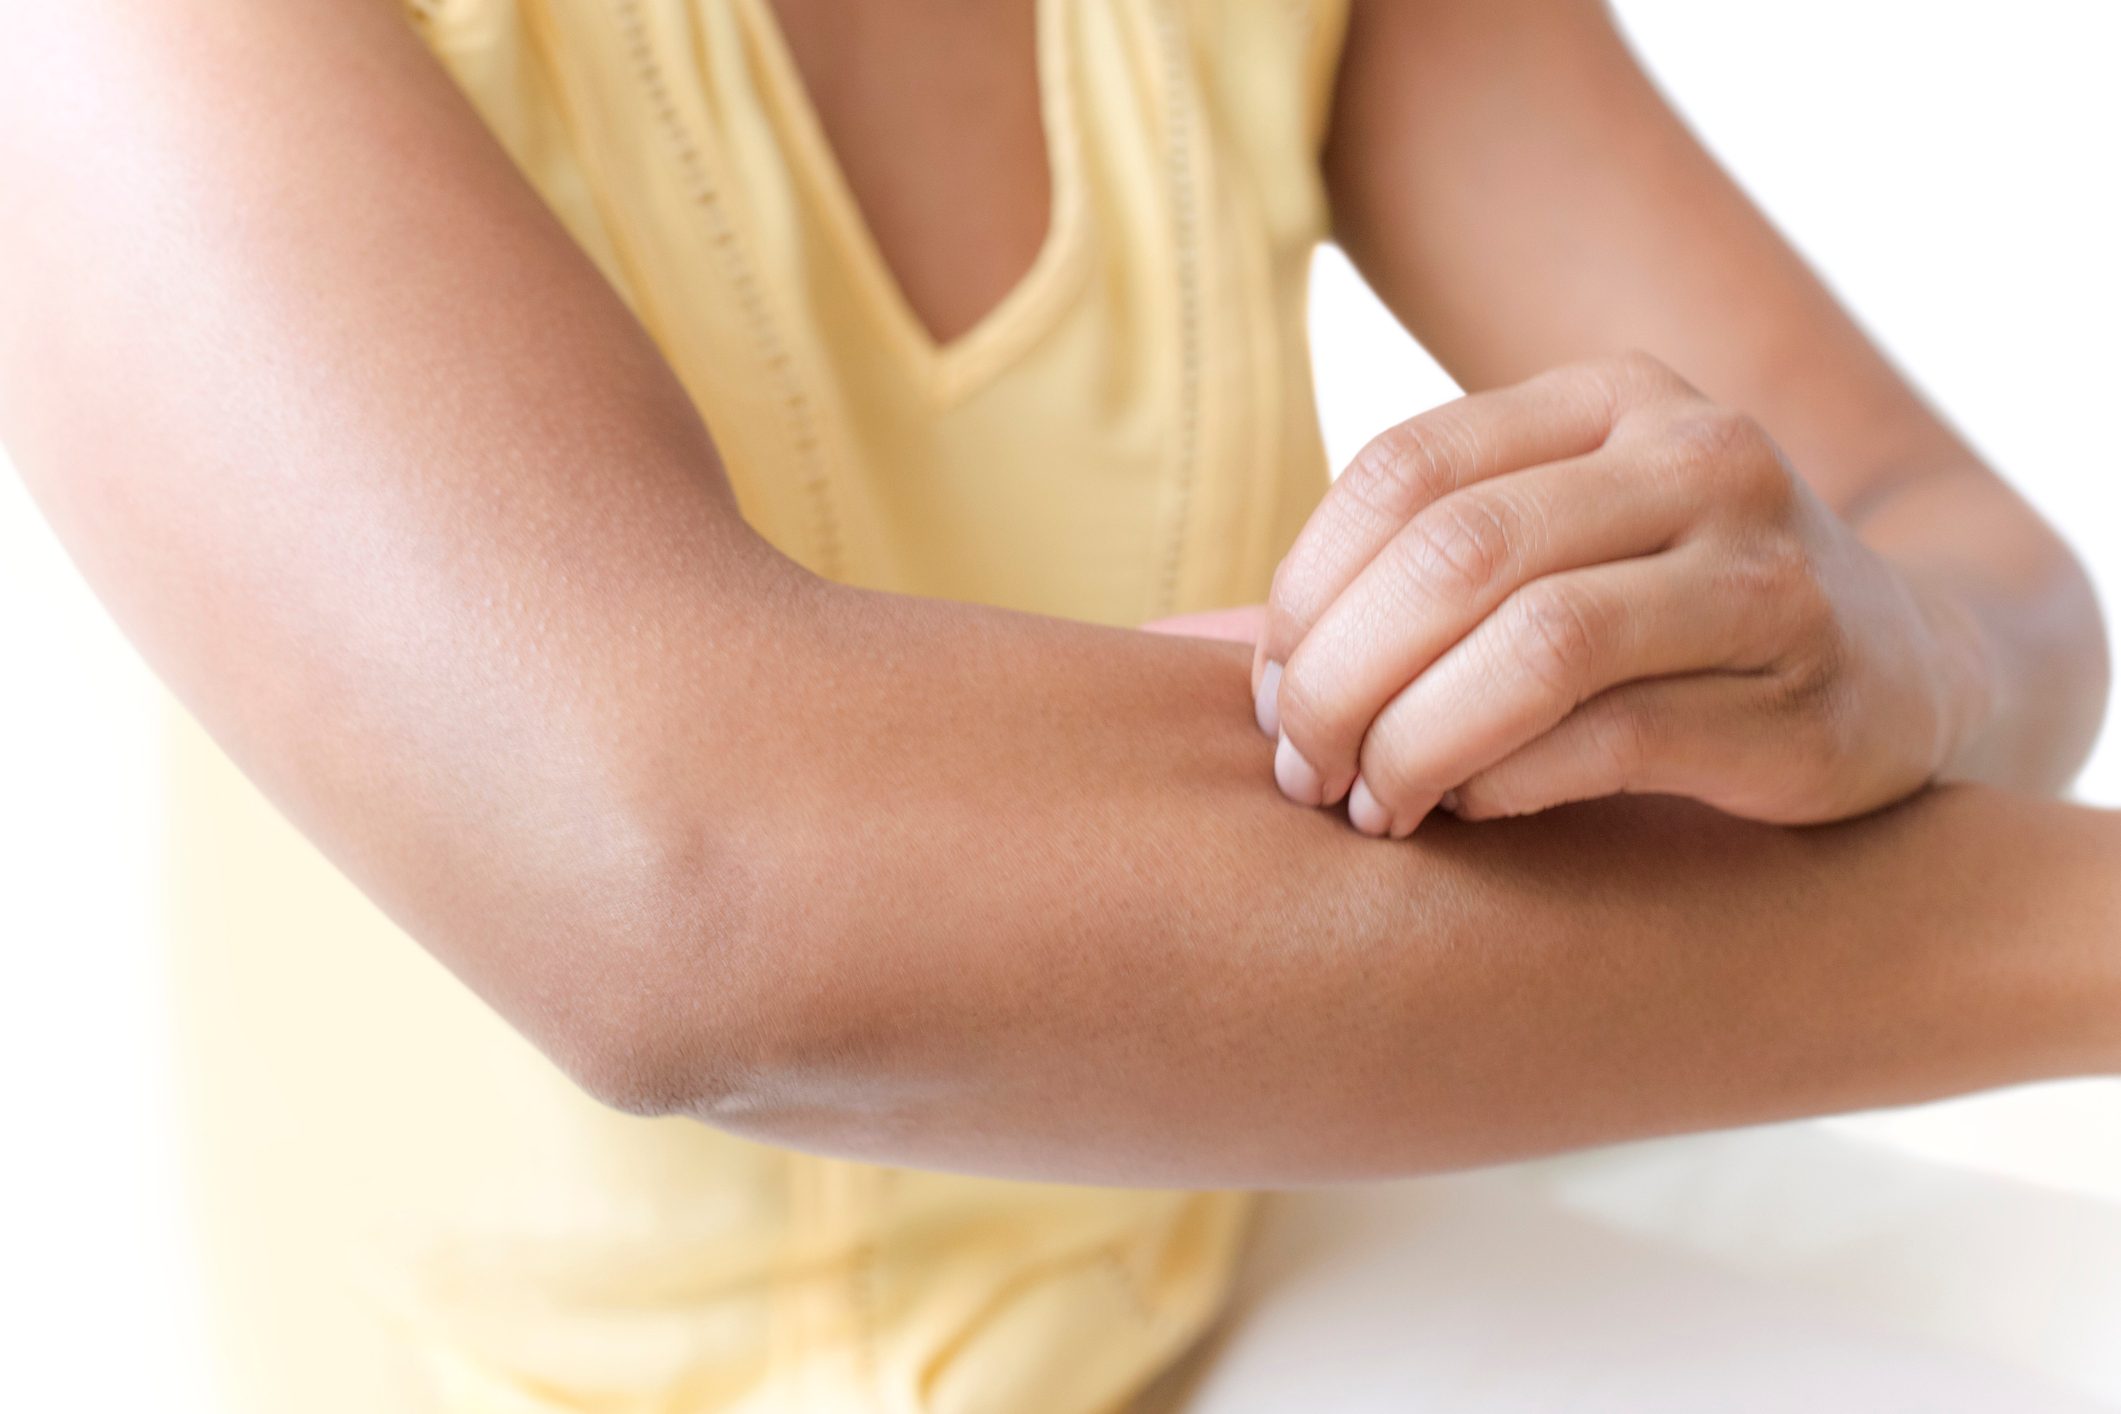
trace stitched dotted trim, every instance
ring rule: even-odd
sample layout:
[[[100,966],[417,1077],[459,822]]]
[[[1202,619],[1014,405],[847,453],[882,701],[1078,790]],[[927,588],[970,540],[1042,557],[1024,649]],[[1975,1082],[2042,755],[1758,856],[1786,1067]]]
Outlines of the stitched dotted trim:
[[[1162,78],[1167,173],[1171,199],[1171,221],[1177,284],[1179,384],[1173,459],[1175,499],[1170,546],[1160,580],[1157,617],[1175,612],[1190,520],[1200,436],[1198,404],[1201,384],[1197,174],[1193,158],[1193,127],[1185,71],[1189,50],[1176,6],[1183,0],[1166,0],[1155,11],[1163,51]]]
[[[763,290],[742,249],[740,238],[697,148],[688,134],[651,45],[639,0],[620,0],[616,13],[639,80],[650,101],[655,118],[679,165],[688,193],[707,226],[709,243],[721,260],[752,337],[761,364],[777,381],[802,484],[812,506],[814,544],[820,573],[831,579],[842,577],[842,545],[824,466],[817,408],[797,376],[794,355],[776,329]]]

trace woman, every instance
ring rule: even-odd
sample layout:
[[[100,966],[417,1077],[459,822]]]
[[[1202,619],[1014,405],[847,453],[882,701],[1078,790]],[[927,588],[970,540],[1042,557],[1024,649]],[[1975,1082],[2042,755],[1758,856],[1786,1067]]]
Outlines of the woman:
[[[2104,818],[1969,788],[1819,833],[1760,824],[1858,816],[1942,779],[2053,790],[2083,755],[2105,691],[2095,609],[2060,542],[1920,404],[1655,99],[1598,8],[1584,4],[912,3],[443,0],[402,19],[372,0],[96,2],[5,10],[0,169],[20,194],[0,223],[0,429],[56,526],[120,619],[230,760],[185,731],[173,758],[175,928],[206,1203],[231,1342],[256,1407],[1111,1409],[1134,1397],[1213,1317],[1243,1233],[1244,1199],[1190,1189],[1422,1172],[1636,1135],[1838,1109],[2113,1066],[2117,1009]],[[1330,229],[1474,397],[1389,432],[1327,495],[1302,339],[1302,279]],[[1248,681],[1244,650],[1102,628],[1263,599],[1272,599]],[[1723,808],[1628,802],[1479,827],[1448,822],[1626,791],[1669,791]],[[331,872],[338,869],[461,982],[430,968]]]

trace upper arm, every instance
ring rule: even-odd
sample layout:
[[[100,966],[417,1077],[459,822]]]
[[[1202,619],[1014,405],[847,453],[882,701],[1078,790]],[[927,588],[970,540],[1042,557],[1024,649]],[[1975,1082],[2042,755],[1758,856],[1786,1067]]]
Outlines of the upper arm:
[[[1356,0],[1326,158],[1339,240],[1392,309],[1465,387],[1494,386],[1575,359],[1637,347],[1656,355],[1715,397],[1759,417],[1830,503],[1846,509],[1911,463],[1964,464],[1967,455],[1671,110],[1630,54],[1604,5],[1585,0]]]
[[[743,531],[703,426],[641,328],[543,206],[386,0],[82,0],[68,5],[0,4],[0,437],[61,538],[132,641],[249,777],[385,909],[541,1043],[585,1072],[611,1078],[642,1028],[644,948],[689,930],[664,884],[670,849],[660,821],[719,800],[727,762],[671,758],[723,712],[720,665],[752,658],[763,627],[753,591],[772,562]],[[690,887],[703,910],[718,882]]]

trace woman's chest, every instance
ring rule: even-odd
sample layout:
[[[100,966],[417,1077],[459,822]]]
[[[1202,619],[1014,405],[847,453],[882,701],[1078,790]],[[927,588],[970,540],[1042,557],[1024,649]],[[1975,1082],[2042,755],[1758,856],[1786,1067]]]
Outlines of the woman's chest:
[[[971,0],[903,0],[917,9],[922,23],[880,31],[830,29],[823,0],[455,0],[429,39],[567,227],[626,296],[701,409],[746,516],[789,555],[836,580],[1122,622],[1251,597],[1324,482],[1302,337],[1304,262],[1323,225],[1312,116],[1324,67],[1307,47],[1332,33],[1302,4],[1255,5],[1252,0],[993,0],[995,29],[958,31],[940,23]],[[848,27],[917,11],[880,3],[846,7]],[[971,51],[954,63],[926,50],[962,41]]]
[[[834,0],[768,0],[800,92],[825,140],[821,156],[837,169],[880,259],[899,287],[908,308],[937,343],[947,342],[975,326],[1031,268],[1051,222],[1051,171],[1040,101],[1036,0],[901,0],[853,5]]]

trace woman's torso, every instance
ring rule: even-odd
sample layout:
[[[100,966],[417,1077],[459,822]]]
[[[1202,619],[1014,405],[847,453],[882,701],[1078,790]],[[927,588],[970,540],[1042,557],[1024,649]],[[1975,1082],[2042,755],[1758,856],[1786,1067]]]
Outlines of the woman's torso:
[[[1038,0],[1024,70],[1046,156],[1044,222],[1022,220],[1024,198],[944,214],[997,252],[955,307],[878,196],[874,149],[843,163],[826,133],[861,117],[812,98],[800,75],[840,61],[789,46],[815,12],[791,8],[785,27],[764,0],[422,0],[414,21],[513,158],[654,335],[708,421],[747,520],[810,569],[850,583],[1117,623],[1261,598],[1273,566],[1325,485],[1302,327],[1307,259],[1325,224],[1315,159],[1341,26],[1335,0]],[[256,1408],[404,1408],[386,1363],[402,1351],[456,1410],[985,1409],[1081,1411],[1118,1407],[1196,1335],[1220,1303],[1245,1216],[1239,1197],[1009,1184],[820,1160],[734,1140],[687,1121],[619,1116],[584,1099],[316,858],[187,721],[176,723],[171,760],[171,912],[184,1072],[225,1342]],[[1021,125],[960,149],[967,168],[1023,139]]]

